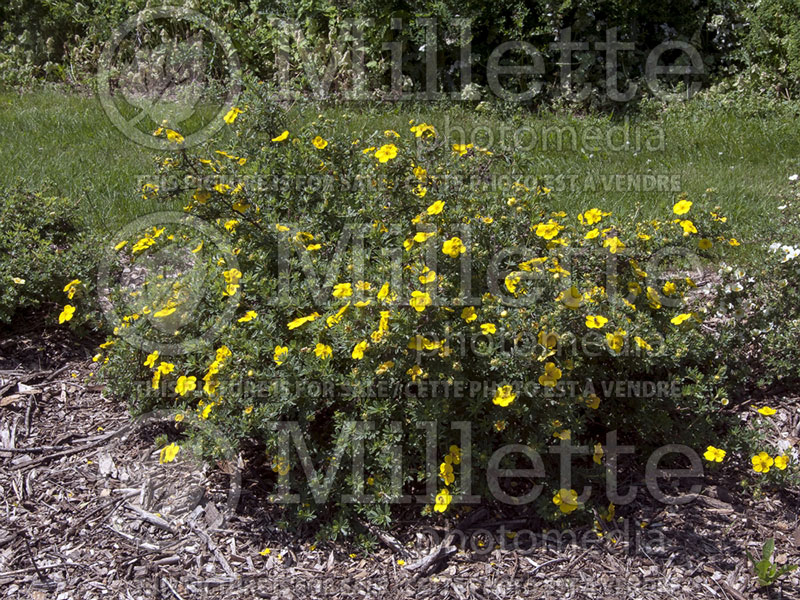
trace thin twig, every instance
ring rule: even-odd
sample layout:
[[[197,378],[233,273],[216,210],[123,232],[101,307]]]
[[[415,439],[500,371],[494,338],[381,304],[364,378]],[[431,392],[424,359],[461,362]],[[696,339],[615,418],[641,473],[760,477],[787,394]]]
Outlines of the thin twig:
[[[162,579],[162,580],[177,599],[178,600],[184,600],[172,586],[166,578]]]
[[[528,578],[531,577],[539,570],[549,565],[568,561],[567,557],[561,557],[559,558],[553,559],[545,562],[535,567],[531,572],[526,574]]]
[[[52,459],[79,453],[88,450],[92,449],[100,445],[107,440],[129,429],[132,425],[128,424],[118,430],[102,436],[93,442],[84,445],[79,447],[58,452],[24,462],[11,467],[12,470],[21,470],[31,468]]]
[[[23,540],[29,556],[30,561],[38,576],[40,581],[45,581],[47,580],[43,573],[40,570],[36,562],[31,548],[28,540],[26,536]]]

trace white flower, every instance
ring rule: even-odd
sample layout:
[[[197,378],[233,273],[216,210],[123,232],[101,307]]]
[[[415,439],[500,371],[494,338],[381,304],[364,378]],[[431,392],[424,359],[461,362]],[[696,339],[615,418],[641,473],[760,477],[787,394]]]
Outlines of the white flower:
[[[800,175],[796,174],[792,174],[794,175],[789,176],[789,180],[795,182],[793,181],[797,181],[800,177]]]

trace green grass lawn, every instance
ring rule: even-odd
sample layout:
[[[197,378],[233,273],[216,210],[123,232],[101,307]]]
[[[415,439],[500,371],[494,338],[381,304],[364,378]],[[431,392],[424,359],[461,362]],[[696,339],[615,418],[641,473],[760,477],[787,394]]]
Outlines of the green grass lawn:
[[[565,210],[597,206],[619,212],[637,212],[638,216],[663,215],[677,195],[675,186],[696,200],[711,187],[716,202],[731,216],[735,232],[747,242],[767,242],[778,206],[784,203],[789,189],[788,176],[800,171],[800,131],[792,110],[744,111],[702,100],[664,110],[655,110],[628,123],[630,146],[622,146],[622,122],[603,117],[583,117],[512,111],[501,114],[493,110],[477,110],[461,105],[390,105],[366,110],[348,107],[294,109],[284,115],[287,127],[296,131],[322,114],[355,139],[377,130],[407,128],[410,119],[434,124],[442,136],[449,132],[450,142],[460,142],[462,133],[483,146],[493,139],[490,149],[507,160],[515,176],[543,176],[552,183]],[[154,172],[159,152],[135,145],[113,127],[96,98],[49,90],[22,94],[0,92],[0,149],[2,153],[1,186],[22,182],[28,188],[47,186],[63,195],[79,198],[89,224],[110,232],[137,215],[165,208],[161,202],[143,200],[136,187],[139,178]],[[613,127],[612,148],[603,140],[584,139],[592,130],[604,136]],[[646,191],[637,188],[657,180],[661,176],[661,189]],[[538,143],[531,143],[531,131],[536,134]],[[515,130],[525,137],[514,139]]]

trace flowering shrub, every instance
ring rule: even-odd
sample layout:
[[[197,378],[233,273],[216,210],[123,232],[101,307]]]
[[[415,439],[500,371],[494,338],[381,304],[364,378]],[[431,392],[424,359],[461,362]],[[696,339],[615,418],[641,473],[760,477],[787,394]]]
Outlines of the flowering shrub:
[[[565,441],[588,449],[572,470],[575,484],[605,476],[605,433],[616,430],[620,440],[643,452],[661,444],[684,443],[703,449],[725,429],[724,405],[728,402],[726,362],[719,349],[730,334],[724,326],[711,335],[703,322],[713,312],[691,274],[707,270],[722,248],[735,253],[739,242],[729,235],[727,217],[706,199],[676,197],[658,220],[639,222],[610,213],[600,203],[568,215],[544,181],[522,177],[509,157],[484,148],[442,143],[434,124],[410,122],[404,131],[378,131],[365,140],[328,135],[332,124],[321,118],[299,132],[278,125],[269,106],[228,113],[232,144],[185,152],[175,131],[161,128],[157,133],[174,139],[177,152],[165,161],[161,181],[181,181],[175,189],[154,181],[143,192],[182,199],[187,220],[145,229],[131,239],[112,239],[121,261],[131,273],[149,256],[172,252],[179,264],[204,273],[208,295],[201,303],[193,301],[191,280],[153,277],[111,293],[128,307],[99,356],[113,389],[132,398],[135,410],[175,407],[185,424],[211,422],[237,444],[252,439],[263,445],[275,478],[294,475],[297,516],[308,521],[325,514],[322,471],[348,461],[342,431],[364,446],[364,478],[347,470],[332,480],[330,502],[340,502],[336,492],[356,493],[375,503],[343,503],[339,509],[385,523],[387,505],[401,493],[425,494],[425,512],[446,512],[464,492],[486,495],[485,478],[464,479],[469,469],[486,469],[495,450],[508,442],[529,445],[559,470],[548,449]],[[576,494],[550,477],[550,490],[535,503],[543,517],[570,514],[580,506]],[[311,461],[298,461],[282,449],[287,433],[300,437]],[[190,234],[192,219],[215,225],[214,244]],[[493,467],[531,464],[510,456]],[[222,444],[198,434],[210,454]],[[319,485],[314,490],[298,483],[305,472]],[[136,345],[119,341],[136,329]],[[144,378],[151,394],[132,387]]]
[[[0,323],[8,323],[22,312],[68,303],[78,295],[86,296],[84,287],[68,285],[67,274],[87,279],[96,261],[91,235],[73,215],[77,209],[77,203],[65,198],[27,191],[17,188],[2,189],[3,201],[0,205],[0,221],[3,225],[0,237]],[[80,320],[90,318],[85,310]]]
[[[733,345],[742,349],[740,365],[742,372],[740,377],[759,387],[776,386],[788,386],[800,379],[800,310],[797,299],[800,288],[800,247],[783,242],[772,242],[763,253],[763,259],[757,264],[746,269],[727,264],[720,265],[721,292],[715,318],[733,318],[739,323]],[[777,220],[775,233],[778,239],[794,239],[800,222],[793,207],[783,205],[783,215]]]

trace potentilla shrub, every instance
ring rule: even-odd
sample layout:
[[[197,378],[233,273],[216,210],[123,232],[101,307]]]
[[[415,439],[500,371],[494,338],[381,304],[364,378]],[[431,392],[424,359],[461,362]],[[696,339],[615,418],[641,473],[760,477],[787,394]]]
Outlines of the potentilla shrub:
[[[57,316],[69,305],[66,314],[71,315],[78,301],[86,308],[70,325],[77,329],[84,327],[92,328],[95,320],[87,308],[93,306],[90,275],[97,260],[96,237],[77,215],[78,201],[17,185],[1,189],[2,200],[0,208],[0,279],[3,283],[0,293],[0,324],[10,324],[17,320],[29,319],[33,313],[38,317],[56,315],[49,324],[55,324]]]
[[[143,193],[181,198],[186,215],[164,224],[149,222],[125,239],[114,239],[108,291],[115,332],[100,355],[111,388],[131,398],[135,412],[170,407],[207,453],[253,444],[266,454],[276,501],[295,492],[290,508],[308,521],[328,514],[359,514],[385,524],[389,505],[403,494],[420,496],[424,512],[446,512],[467,499],[458,494],[499,497],[484,473],[489,468],[531,467],[530,453],[493,454],[506,444],[523,444],[542,456],[544,492],[531,502],[542,516],[564,515],[582,506],[608,503],[599,493],[583,502],[570,491],[606,475],[609,431],[636,450],[624,460],[639,467],[657,445],[683,443],[702,450],[725,429],[725,331],[704,326],[709,298],[695,281],[721,249],[736,251],[721,209],[681,195],[659,220],[640,222],[613,214],[599,202],[575,214],[560,210],[558,197],[545,182],[508,170],[506,156],[476,146],[444,144],[434,124],[410,122],[402,131],[378,131],[364,140],[333,135],[333,124],[321,118],[298,132],[276,125],[272,111],[252,108],[227,114],[234,143],[184,151],[180,133],[165,128],[155,132],[176,142],[176,152],[164,162],[164,172]],[[572,481],[565,489],[553,448],[569,444],[585,449],[573,458]],[[532,487],[530,481],[519,477],[500,490],[519,497]],[[171,275],[147,265],[159,264],[155,257],[169,257]],[[348,503],[341,494],[362,495]],[[163,181],[180,181],[172,190]]]

